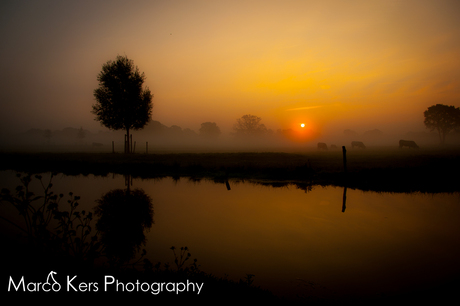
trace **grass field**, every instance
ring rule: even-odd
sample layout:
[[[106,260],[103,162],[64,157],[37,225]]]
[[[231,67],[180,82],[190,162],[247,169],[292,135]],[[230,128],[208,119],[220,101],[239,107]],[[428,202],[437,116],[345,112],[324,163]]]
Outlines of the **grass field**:
[[[219,182],[230,180],[249,180],[260,183],[277,185],[291,183],[303,185],[308,184],[334,185],[367,190],[403,192],[417,191],[428,192],[451,192],[460,190],[456,178],[460,169],[460,149],[455,148],[441,149],[437,148],[418,150],[377,147],[363,150],[348,149],[346,153],[346,172],[342,150],[317,151],[313,150],[302,153],[272,153],[268,152],[258,153],[182,153],[148,154],[96,153],[0,153],[1,161],[0,170],[13,170],[32,173],[55,172],[70,175],[90,174],[105,175],[110,173],[129,174],[135,177],[147,178],[168,177],[186,177],[197,180],[210,179]]]

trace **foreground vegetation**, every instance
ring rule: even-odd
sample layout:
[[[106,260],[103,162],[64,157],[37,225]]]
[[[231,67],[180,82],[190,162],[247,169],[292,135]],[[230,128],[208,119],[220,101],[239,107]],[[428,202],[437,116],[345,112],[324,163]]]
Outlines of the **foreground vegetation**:
[[[342,150],[314,151],[303,153],[187,153],[151,154],[73,153],[1,153],[0,170],[14,170],[32,173],[55,172],[70,175],[106,175],[110,173],[129,174],[135,177],[147,178],[170,177],[188,177],[196,180],[209,179],[219,182],[225,182],[229,180],[249,180],[265,184],[333,185],[366,190],[404,192],[416,191],[429,192],[448,192],[459,191],[459,186],[453,178],[460,170],[460,148],[430,149],[369,148],[364,150],[349,149],[346,154],[346,172]]]
[[[101,301],[108,302],[131,301],[135,299],[139,302],[186,302],[192,300],[203,302],[215,301],[224,298],[235,302],[243,300],[254,302],[259,301],[267,302],[279,299],[271,293],[253,284],[253,275],[249,274],[237,281],[217,277],[201,270],[196,258],[193,262],[188,247],[172,248],[173,262],[154,262],[155,254],[147,254],[145,250],[145,239],[138,239],[146,229],[140,222],[141,218],[150,218],[153,223],[153,212],[146,217],[144,212],[136,211],[133,207],[150,203],[136,203],[136,191],[125,190],[117,196],[128,197],[129,207],[123,200],[120,208],[114,200],[102,203],[92,212],[78,209],[80,197],[71,192],[67,195],[54,193],[52,189],[52,180],[45,182],[39,174],[35,176],[18,174],[21,184],[13,190],[2,189],[0,193],[0,204],[9,207],[19,215],[17,219],[14,214],[0,215],[0,219],[3,225],[11,225],[11,229],[1,226],[0,233],[2,246],[6,251],[3,255],[2,276],[9,279],[8,297],[24,301],[38,301],[42,299],[48,302],[71,298],[73,302]],[[110,276],[123,283],[144,283],[144,290],[120,290],[114,284],[109,291],[102,288],[105,276]],[[182,283],[204,284],[198,295],[196,290],[190,291],[183,289],[179,292],[173,290],[159,289],[158,283]],[[29,184],[34,180],[39,180],[43,188],[43,193],[37,195],[29,189]],[[46,279],[46,283],[61,285],[50,291],[40,285]],[[65,286],[67,276],[78,277],[78,281],[72,282],[72,287]],[[52,282],[47,276],[52,275]],[[154,286],[145,289],[146,285]],[[85,285],[80,287],[82,281]]]
[[[128,174],[144,178],[167,177],[187,177],[195,179],[211,179],[217,182],[225,182],[229,180],[249,180],[257,183],[274,185],[293,184],[304,187],[316,184],[329,184],[369,190],[394,191],[452,192],[460,191],[453,177],[460,168],[458,149],[402,150],[375,148],[348,152],[345,172],[342,150],[324,152],[314,151],[301,154],[271,153],[135,154],[35,153],[1,153],[0,170],[13,170],[32,173],[58,172],[70,175],[106,175],[110,173]],[[77,275],[86,281],[100,281],[103,275],[116,275],[117,279],[128,281],[138,280],[165,282],[179,282],[187,280],[206,284],[206,295],[186,294],[179,296],[169,293],[157,296],[146,293],[132,294],[70,294],[70,299],[85,301],[99,299],[103,301],[126,301],[171,302],[196,300],[202,302],[226,300],[232,302],[269,302],[288,303],[252,284],[252,275],[237,281],[219,278],[200,270],[196,262],[187,261],[191,255],[183,255],[182,249],[174,254],[173,263],[156,263],[145,259],[143,254],[126,264],[111,265],[106,241],[102,233],[106,228],[91,223],[93,215],[77,210],[78,197],[70,194],[68,211],[59,209],[58,202],[68,196],[54,194],[49,185],[44,184],[44,196],[37,196],[27,191],[27,185],[31,177],[26,175],[22,181],[24,186],[13,191],[2,190],[0,202],[12,204],[27,221],[23,238],[12,237],[6,232],[2,232],[2,246],[9,250],[5,256],[6,265],[2,272],[17,278],[24,274],[32,281],[43,281],[50,271],[55,271],[60,275]],[[46,299],[69,298],[67,293],[53,295],[15,292],[9,295],[18,299],[29,298],[36,301],[38,297]],[[116,228],[121,226],[117,217],[111,222],[103,222]],[[110,262],[101,265],[97,262],[102,258]],[[106,215],[114,217],[112,209]],[[34,203],[42,204],[31,209]],[[121,238],[117,237],[118,245]]]

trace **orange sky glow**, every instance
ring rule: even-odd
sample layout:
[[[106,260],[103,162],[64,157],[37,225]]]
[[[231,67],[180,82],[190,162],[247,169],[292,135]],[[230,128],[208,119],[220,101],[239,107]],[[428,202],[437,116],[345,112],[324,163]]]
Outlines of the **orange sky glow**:
[[[175,125],[197,131],[204,121],[216,122],[224,133],[229,133],[236,120],[246,114],[258,115],[269,130],[290,129],[305,133],[323,133],[350,128],[360,131],[375,129],[387,131],[396,129],[423,130],[423,110],[436,103],[460,106],[460,2],[453,0],[431,1],[427,0],[325,1],[193,1],[78,1],[63,3],[59,1],[4,1],[0,4],[2,44],[0,62],[1,88],[0,93],[2,134],[15,129],[81,127],[91,130],[104,130],[90,112],[98,74],[104,62],[126,54],[147,75],[146,83],[154,95],[153,119],[168,126]]]

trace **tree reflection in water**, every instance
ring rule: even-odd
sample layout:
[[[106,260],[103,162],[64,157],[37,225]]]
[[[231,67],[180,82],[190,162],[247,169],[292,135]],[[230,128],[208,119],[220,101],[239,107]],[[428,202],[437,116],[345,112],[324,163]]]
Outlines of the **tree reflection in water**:
[[[99,217],[96,227],[100,235],[100,242],[103,244],[104,252],[113,267],[118,267],[132,259],[146,242],[145,232],[149,230],[154,223],[153,218],[153,206],[151,198],[141,189],[135,189],[131,191],[129,187],[126,189],[117,189],[109,191],[96,201],[98,205],[94,209],[95,215]]]

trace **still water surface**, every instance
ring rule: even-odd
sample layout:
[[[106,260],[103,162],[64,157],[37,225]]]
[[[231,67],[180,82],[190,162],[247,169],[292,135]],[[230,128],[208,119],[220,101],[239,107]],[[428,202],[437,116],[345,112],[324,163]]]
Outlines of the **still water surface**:
[[[317,186],[307,191],[300,189],[293,185],[275,188],[247,182],[229,182],[230,190],[225,185],[208,181],[194,182],[183,178],[176,182],[171,178],[144,180],[134,178],[130,189],[141,189],[152,198],[155,223],[147,233],[147,255],[152,262],[174,262],[170,246],[187,246],[203,271],[236,280],[245,278],[247,274],[254,274],[254,284],[270,290],[276,294],[291,296],[345,294],[366,294],[377,295],[408,291],[417,288],[431,288],[458,275],[460,268],[459,258],[460,254],[460,194],[380,193],[347,189],[346,208],[343,212],[343,188]],[[118,175],[104,177],[56,175],[53,179],[53,190],[57,193],[73,193],[81,196],[79,209],[92,210],[96,205],[96,201],[112,189],[125,189],[125,177]],[[5,171],[0,173],[1,187],[13,189],[19,183],[14,172]],[[32,185],[39,193],[40,187],[35,180]],[[2,208],[2,214],[9,213]]]

